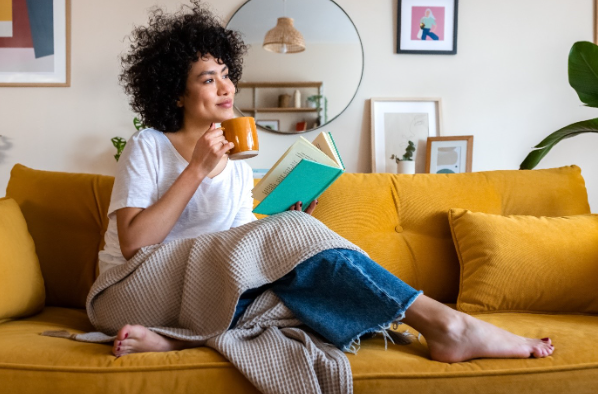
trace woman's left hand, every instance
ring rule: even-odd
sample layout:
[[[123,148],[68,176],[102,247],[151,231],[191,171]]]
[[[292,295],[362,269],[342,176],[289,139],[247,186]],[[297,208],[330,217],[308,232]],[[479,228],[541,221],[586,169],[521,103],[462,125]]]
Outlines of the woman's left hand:
[[[312,214],[315,209],[317,204],[318,204],[318,200],[314,200],[308,207],[305,211],[306,214],[312,215]],[[302,211],[302,202],[300,201],[292,205],[289,209],[289,211]]]

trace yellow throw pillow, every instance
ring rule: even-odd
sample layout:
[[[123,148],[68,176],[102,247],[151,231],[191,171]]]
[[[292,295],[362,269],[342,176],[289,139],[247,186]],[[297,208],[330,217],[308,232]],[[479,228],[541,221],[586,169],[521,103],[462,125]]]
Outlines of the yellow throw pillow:
[[[504,216],[472,212],[461,209],[450,209],[449,221],[461,268],[459,293],[456,308],[467,313],[510,312],[564,313],[598,314],[598,215],[584,215],[557,217],[515,216]]]
[[[17,203],[12,199],[3,197],[0,201],[0,320],[28,316],[36,313],[44,308],[45,295],[44,284],[33,240],[28,231],[26,222]]]

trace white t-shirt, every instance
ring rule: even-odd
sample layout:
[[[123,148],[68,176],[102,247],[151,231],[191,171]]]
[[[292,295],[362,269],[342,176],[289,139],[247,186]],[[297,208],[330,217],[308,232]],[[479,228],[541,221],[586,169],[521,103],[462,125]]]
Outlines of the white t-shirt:
[[[118,237],[115,211],[125,207],[147,208],[155,203],[164,195],[188,164],[163,133],[152,129],[144,129],[134,134],[129,140],[119,160],[108,213],[109,222],[105,237],[105,248],[99,254],[99,269],[101,273],[112,267],[126,262],[121,252]],[[250,166],[244,162],[228,160],[227,164],[223,171],[213,178],[205,178],[185,208],[176,224],[163,242],[167,242],[179,239],[194,238],[202,234],[227,230],[247,223],[257,219],[252,213],[253,203],[251,192],[253,185],[253,175]]]

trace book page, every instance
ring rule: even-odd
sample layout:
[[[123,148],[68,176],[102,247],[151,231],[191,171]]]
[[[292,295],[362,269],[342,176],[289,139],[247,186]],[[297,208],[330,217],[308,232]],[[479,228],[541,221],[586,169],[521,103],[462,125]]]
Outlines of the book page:
[[[331,140],[331,137],[328,132],[321,132],[311,143],[323,152],[337,163],[337,167],[344,168],[342,161],[338,153],[334,144]]]
[[[300,137],[283,155],[279,160],[254,188],[252,191],[253,198],[259,201],[262,201],[299,163],[303,159],[310,160],[319,163],[338,168],[338,166],[334,161],[304,138]]]

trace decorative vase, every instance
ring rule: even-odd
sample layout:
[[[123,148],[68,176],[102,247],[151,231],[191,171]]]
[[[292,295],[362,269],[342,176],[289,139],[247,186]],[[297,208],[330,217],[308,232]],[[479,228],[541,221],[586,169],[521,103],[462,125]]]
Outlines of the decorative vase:
[[[293,95],[294,107],[296,108],[300,108],[301,106],[301,93],[299,90],[295,90]]]
[[[415,161],[411,160],[409,161],[403,160],[397,162],[397,173],[400,174],[415,174]]]
[[[287,94],[281,94],[283,95],[279,95],[279,107],[282,108],[286,108],[290,107],[291,95]]]

